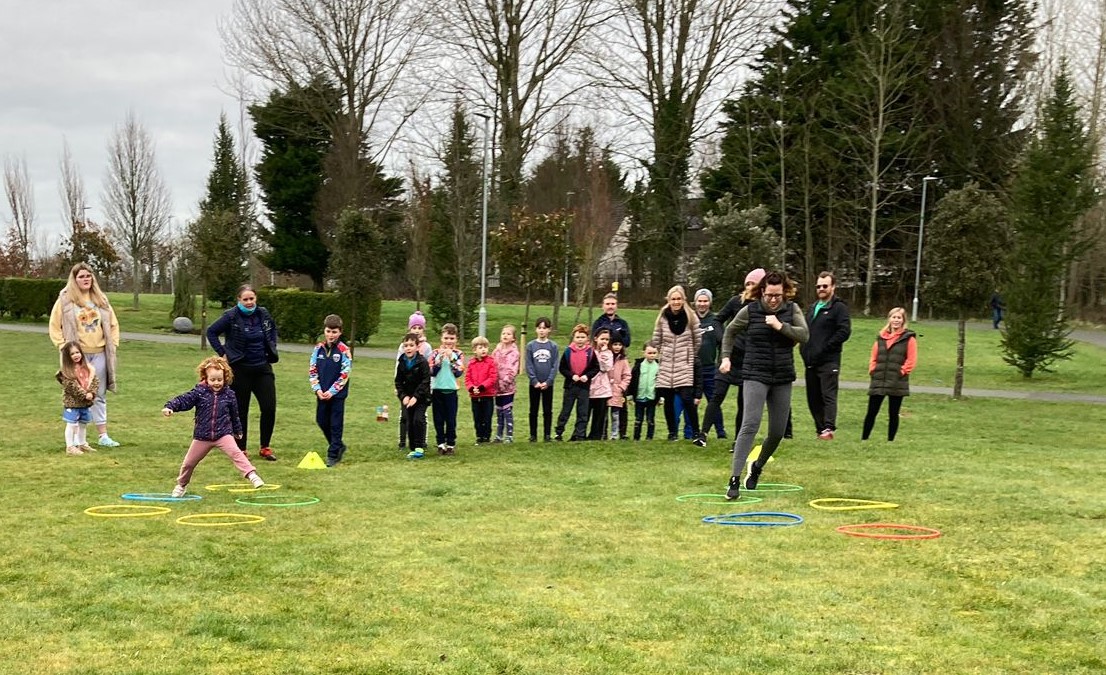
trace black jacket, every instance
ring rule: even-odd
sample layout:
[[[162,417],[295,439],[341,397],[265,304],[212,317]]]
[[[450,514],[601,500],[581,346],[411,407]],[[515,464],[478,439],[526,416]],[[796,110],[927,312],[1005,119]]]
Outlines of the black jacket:
[[[800,347],[800,353],[807,368],[817,367],[826,364],[840,365],[842,346],[849,339],[851,332],[851,323],[847,304],[835,296],[815,314],[814,310],[818,303],[812,304],[806,313],[806,320],[809,332],[809,340]]]
[[[401,399],[408,396],[415,396],[421,404],[429,404],[431,400],[431,378],[429,365],[425,357],[421,354],[416,352],[414,365],[409,369],[405,362],[405,356],[401,355],[398,357],[394,380],[397,397]]]

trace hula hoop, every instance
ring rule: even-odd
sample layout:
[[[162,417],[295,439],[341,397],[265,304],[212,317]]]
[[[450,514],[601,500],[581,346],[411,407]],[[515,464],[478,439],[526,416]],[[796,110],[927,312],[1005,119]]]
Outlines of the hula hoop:
[[[266,484],[259,488],[255,488],[248,482],[246,483],[220,484],[209,485],[204,488],[209,491],[245,492],[252,492],[266,490],[274,490],[282,487],[277,484]]]
[[[830,511],[848,511],[874,509],[890,509],[899,508],[898,504],[880,501],[840,498],[821,498],[813,500],[808,503],[813,508]],[[830,502],[839,503],[843,504],[839,506],[830,506],[825,504]]]
[[[225,490],[229,493],[251,493],[276,490],[280,488],[281,484],[271,484],[267,483],[257,488],[251,487],[232,487]]]
[[[174,497],[169,493],[126,493],[121,495],[121,498],[125,500],[140,501],[173,502],[177,502],[201,500],[202,496],[195,494],[187,494],[181,497]]]
[[[721,494],[695,493],[697,494],[689,494],[676,497],[676,501],[700,504],[727,504],[736,505],[757,503],[764,500],[761,498],[742,495],[738,500],[729,501],[725,500],[725,495]],[[706,498],[714,498],[714,500]]]
[[[285,497],[276,495],[260,495],[256,496],[237,498],[235,502],[239,504],[255,506],[286,507],[305,506],[321,502],[318,497],[306,497],[301,501],[292,501],[273,503],[266,501],[272,499],[296,499],[298,496]]]
[[[86,508],[83,513],[92,516],[110,518],[131,518],[153,516],[160,515],[171,512],[171,508],[146,505],[105,505]],[[101,511],[104,510],[125,510],[121,513],[116,513]],[[143,510],[139,513],[133,513],[132,510]]]
[[[745,512],[715,516],[708,516],[701,519],[704,523],[721,525],[758,527],[781,527],[798,525],[804,522],[803,518],[796,514],[780,512]],[[741,520],[752,517],[765,518],[782,518],[787,519],[782,521],[754,520]]]
[[[866,524],[846,525],[835,528],[837,532],[850,536],[865,538],[896,540],[911,540],[934,539],[942,536],[941,531],[931,528],[901,524],[887,523],[870,523]],[[921,534],[887,534],[871,533],[855,531],[863,529],[881,529],[902,530],[916,532]]]
[[[224,527],[248,524],[256,524],[266,520],[262,516],[247,514],[223,513],[211,513],[209,514],[193,514],[180,517],[175,521],[179,524],[202,527]],[[238,520],[223,522],[208,523],[199,521],[216,518],[227,518],[229,517],[238,518]]]
[[[798,485],[779,483],[762,483],[754,490],[745,490],[749,492],[780,493],[802,491],[804,488]]]

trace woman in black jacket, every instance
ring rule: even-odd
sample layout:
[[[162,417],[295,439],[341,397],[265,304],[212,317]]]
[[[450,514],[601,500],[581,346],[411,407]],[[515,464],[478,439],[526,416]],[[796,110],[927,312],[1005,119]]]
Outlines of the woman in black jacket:
[[[233,371],[232,388],[236,396],[243,435],[237,439],[238,446],[245,452],[247,444],[249,409],[251,393],[257,400],[260,411],[260,457],[270,461],[278,459],[269,446],[275,424],[276,404],[275,378],[271,364],[278,361],[276,325],[267,309],[257,305],[257,297],[254,288],[247,284],[238,289],[236,306],[228,310],[207,329],[207,337],[216,353],[228,359]],[[225,336],[225,342],[220,340],[220,335]]]

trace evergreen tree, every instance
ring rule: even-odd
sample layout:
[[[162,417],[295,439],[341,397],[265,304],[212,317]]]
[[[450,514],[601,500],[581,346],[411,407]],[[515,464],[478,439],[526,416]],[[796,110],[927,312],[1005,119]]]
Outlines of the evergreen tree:
[[[245,281],[248,275],[249,246],[253,228],[253,222],[247,175],[237,156],[234,139],[226,115],[222,113],[215,136],[212,169],[208,177],[206,194],[199,206],[201,217],[215,217],[229,225],[229,232],[218,232],[218,245],[214,246],[209,242],[191,241],[192,248],[206,250],[214,259],[212,264],[204,267],[210,271],[210,277],[200,279],[207,298],[219,300],[225,308],[233,301],[237,287]],[[209,228],[196,228],[193,234],[209,233]]]
[[[481,218],[483,176],[480,158],[476,150],[475,134],[462,106],[457,103],[452,114],[450,135],[443,152],[445,168],[439,187],[435,190],[429,253],[433,264],[428,296],[429,314],[439,326],[450,321],[459,327],[462,339],[475,336],[480,287],[479,269],[481,250],[482,225]]]
[[[1004,254],[1009,237],[1008,216],[1005,208],[998,198],[973,183],[964,188],[950,192],[938,202],[932,219],[926,229],[924,298],[929,305],[956,316],[958,323],[957,361],[953,391],[954,398],[960,398],[963,384],[966,320],[985,306],[1006,262]]]
[[[356,340],[365,341],[375,332],[379,323],[381,304],[381,284],[383,268],[377,262],[382,252],[383,242],[379,229],[370,214],[354,209],[348,209],[339,216],[336,226],[333,252],[330,258],[330,273],[349,309],[345,313],[345,332],[351,344]]]
[[[1049,372],[1051,363],[1071,357],[1070,328],[1061,303],[1061,286],[1068,265],[1085,247],[1080,244],[1079,218],[1098,201],[1095,185],[1094,143],[1083,122],[1065,60],[1061,65],[1050,96],[1043,108],[1038,128],[1030,141],[1019,171],[1011,187],[1011,204],[1014,223],[1013,265],[1003,293],[1008,313],[1003,338],[1004,360],[1028,378],[1036,371]]]
[[[255,169],[256,178],[261,189],[272,230],[264,234],[271,251],[261,259],[272,270],[305,274],[312,278],[316,292],[322,290],[330,252],[320,235],[316,205],[317,197],[325,179],[324,164],[331,145],[330,132],[319,120],[322,116],[311,110],[314,105],[337,109],[340,105],[336,89],[316,79],[307,86],[293,85],[286,91],[273,91],[266,102],[249,107],[255,132],[263,147],[261,159]]]
[[[769,268],[775,267],[775,261],[779,251],[779,235],[768,225],[769,211],[763,206],[742,210],[733,206],[730,197],[725,197],[720,202],[716,212],[705,217],[708,241],[700,250],[693,266],[694,287],[711,288],[718,297],[727,298],[742,291],[745,277],[749,271],[758,267]]]

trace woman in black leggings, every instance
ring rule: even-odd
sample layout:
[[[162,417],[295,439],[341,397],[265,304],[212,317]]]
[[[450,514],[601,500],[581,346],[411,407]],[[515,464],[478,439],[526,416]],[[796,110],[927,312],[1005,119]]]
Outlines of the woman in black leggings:
[[[275,423],[276,401],[275,378],[271,364],[278,361],[276,325],[266,308],[258,306],[256,294],[251,285],[243,285],[238,289],[236,306],[228,310],[207,329],[207,337],[214,350],[229,361],[234,374],[232,389],[236,395],[243,434],[237,441],[239,448],[245,451],[247,447],[248,423],[251,393],[257,400],[260,411],[260,457],[275,462],[277,457],[269,447]],[[220,335],[225,336],[225,342],[220,341]]]
[[[916,365],[916,335],[908,329],[905,308],[895,307],[888,313],[888,322],[881,331],[873,346],[869,366],[870,381],[868,407],[863,426],[862,441],[869,438],[884,398],[888,398],[889,406],[888,441],[894,441],[898,428],[900,411],[903,398],[909,395],[909,375]]]

